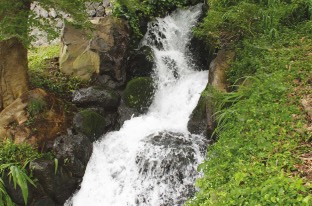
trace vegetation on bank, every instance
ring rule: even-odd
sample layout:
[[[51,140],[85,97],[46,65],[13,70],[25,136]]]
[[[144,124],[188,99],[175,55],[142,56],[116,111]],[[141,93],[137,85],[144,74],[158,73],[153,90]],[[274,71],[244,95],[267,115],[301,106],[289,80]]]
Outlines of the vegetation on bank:
[[[194,198],[185,205],[221,205],[312,205],[312,188],[310,171],[302,169],[304,165],[311,168],[311,162],[304,160],[303,156],[311,155],[311,149],[312,133],[308,128],[311,120],[302,107],[302,100],[311,95],[312,73],[312,23],[311,19],[312,11],[312,2],[304,0],[272,0],[258,1],[244,0],[234,1],[228,0],[222,1],[210,0],[210,9],[202,24],[196,29],[195,34],[202,39],[211,47],[232,49],[236,51],[236,59],[232,64],[227,76],[232,85],[232,92],[225,94],[214,91],[215,103],[218,109],[216,115],[218,123],[215,133],[217,137],[216,143],[209,147],[206,161],[198,167],[203,173],[203,177],[198,180],[196,184],[199,189]],[[209,88],[202,95],[214,90]]]
[[[60,51],[60,44],[54,44],[56,45],[43,46],[35,48],[29,50],[28,59],[29,71],[28,71],[30,83],[31,88],[42,88],[49,92],[55,93],[59,96],[68,100],[71,96],[71,92],[80,88],[87,84],[83,82],[77,78],[70,76],[60,72],[59,67],[59,59],[58,59]]]
[[[150,21],[154,18],[163,16],[178,8],[187,6],[191,4],[195,4],[196,2],[200,3],[203,1],[193,0],[114,0],[114,15],[118,17],[125,18],[129,21],[130,26],[132,29],[134,35],[133,39],[139,39],[143,36],[144,32],[142,28],[146,26],[145,24]]]
[[[12,201],[10,196],[8,194],[5,186],[5,182],[10,182],[15,189],[20,189],[22,193],[23,199],[27,206],[28,191],[28,187],[31,183],[34,187],[36,185],[31,178],[31,174],[30,176],[27,168],[30,161],[34,160],[43,156],[44,155],[40,154],[28,144],[15,144],[10,141],[0,141],[0,175],[1,173],[0,180],[0,205],[4,205],[11,206],[16,205]]]

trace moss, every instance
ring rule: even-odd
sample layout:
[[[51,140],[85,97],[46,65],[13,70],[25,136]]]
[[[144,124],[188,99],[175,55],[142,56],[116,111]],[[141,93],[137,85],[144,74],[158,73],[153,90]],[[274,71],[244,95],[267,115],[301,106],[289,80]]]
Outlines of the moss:
[[[74,120],[74,126],[75,130],[84,134],[88,137],[93,141],[101,136],[105,131],[106,130],[105,125],[106,127],[105,121],[106,121],[104,117],[93,111],[89,109],[87,109],[79,112],[76,116]]]
[[[128,82],[128,83],[124,92],[124,98],[126,105],[132,108],[134,108],[140,111],[141,111],[147,108],[151,104],[154,93],[154,88],[152,78],[148,77],[138,77]]]

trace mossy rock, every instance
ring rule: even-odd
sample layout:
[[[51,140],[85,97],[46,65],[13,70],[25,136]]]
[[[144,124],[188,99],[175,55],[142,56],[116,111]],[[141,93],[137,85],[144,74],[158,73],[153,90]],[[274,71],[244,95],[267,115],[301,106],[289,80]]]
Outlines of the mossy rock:
[[[106,122],[105,118],[101,115],[89,109],[85,109],[76,114],[73,120],[73,126],[76,132],[80,132],[87,136],[92,142],[99,138],[99,137],[105,133],[106,129]]]
[[[155,91],[152,78],[148,77],[138,77],[128,82],[128,83],[124,92],[124,100],[127,106],[137,109],[139,111],[143,111],[147,109],[150,105],[152,103],[152,99]]]

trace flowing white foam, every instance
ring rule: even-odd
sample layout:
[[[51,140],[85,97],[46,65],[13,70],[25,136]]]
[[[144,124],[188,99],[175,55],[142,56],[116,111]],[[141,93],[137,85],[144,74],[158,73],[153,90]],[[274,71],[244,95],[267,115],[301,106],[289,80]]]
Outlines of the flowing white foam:
[[[187,48],[191,35],[191,29],[195,24],[201,12],[201,4],[186,10],[180,10],[164,18],[149,24],[148,31],[141,44],[150,46],[154,50],[155,62],[155,73],[154,77],[156,92],[153,102],[146,114],[126,121],[119,131],[108,133],[95,143],[92,156],[88,164],[81,188],[67,204],[77,206],[116,206],[149,205],[153,206],[166,205],[180,205],[187,198],[183,191],[193,184],[196,176],[195,172],[198,162],[202,161],[203,155],[199,150],[204,141],[202,136],[190,135],[187,130],[187,124],[190,115],[197,103],[201,92],[206,86],[208,75],[206,71],[194,71],[194,66],[189,64],[190,58],[187,54]],[[181,175],[177,168],[169,169],[175,165],[184,168]],[[186,164],[175,163],[179,160],[183,160]]]

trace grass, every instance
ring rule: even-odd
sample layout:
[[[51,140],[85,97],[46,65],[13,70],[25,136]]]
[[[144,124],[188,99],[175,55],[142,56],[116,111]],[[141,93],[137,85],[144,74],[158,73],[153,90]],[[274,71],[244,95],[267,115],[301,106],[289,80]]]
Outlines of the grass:
[[[312,179],[299,166],[307,163],[302,159],[302,155],[311,153],[312,134],[307,128],[311,123],[301,105],[301,99],[311,93],[312,71],[312,51],[311,20],[299,23],[294,27],[284,27],[278,30],[278,38],[272,39],[270,35],[264,34],[254,37],[243,38],[235,44],[236,58],[227,74],[231,83],[237,85],[233,87],[233,92],[226,94],[216,93],[217,105],[219,109],[216,115],[218,122],[216,130],[217,142],[208,148],[207,159],[197,168],[203,172],[203,177],[198,180],[196,184],[199,189],[194,198],[185,204],[191,206],[204,205],[222,206],[237,205],[312,205]]]
[[[42,88],[49,92],[54,93],[61,97],[70,100],[72,91],[82,87],[86,83],[84,83],[77,78],[66,75],[61,72],[60,73],[58,59],[60,51],[60,45],[56,45],[44,46],[31,49],[28,54],[29,68],[29,75],[30,83],[32,88]]]

